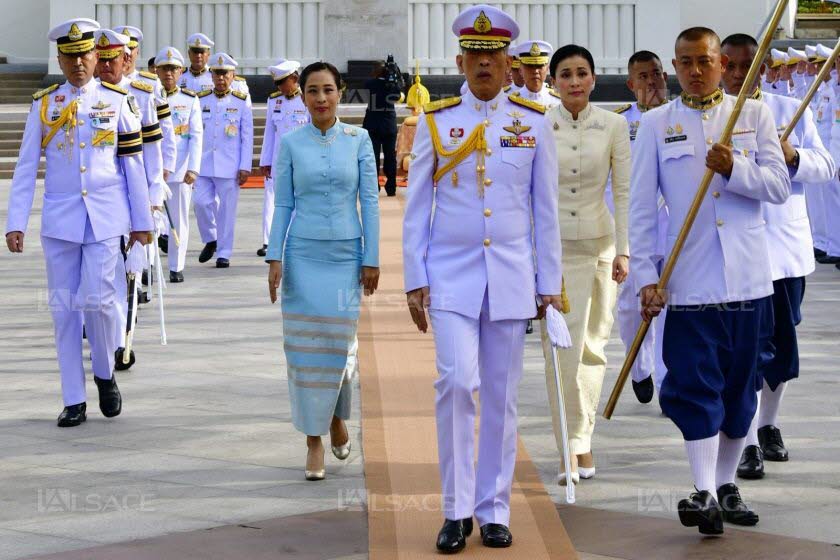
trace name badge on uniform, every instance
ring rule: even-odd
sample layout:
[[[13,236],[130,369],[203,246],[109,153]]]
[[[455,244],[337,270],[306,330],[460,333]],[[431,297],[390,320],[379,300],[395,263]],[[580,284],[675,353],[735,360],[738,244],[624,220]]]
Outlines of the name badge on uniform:
[[[226,108],[226,113],[230,114],[237,113],[238,113],[238,108],[234,107],[230,107]]]
[[[235,123],[229,122],[225,127],[224,131],[226,136],[231,138],[237,136],[238,132],[238,128]]]
[[[536,148],[536,138],[533,136],[500,136],[500,146],[503,148]]]
[[[110,127],[111,121],[109,117],[95,117],[90,120],[91,126],[95,129],[106,129]]]

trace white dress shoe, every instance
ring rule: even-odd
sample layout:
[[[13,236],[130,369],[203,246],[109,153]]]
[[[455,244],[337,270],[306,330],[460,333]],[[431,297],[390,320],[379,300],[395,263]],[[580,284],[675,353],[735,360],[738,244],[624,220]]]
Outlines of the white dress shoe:
[[[578,472],[581,479],[589,479],[593,478],[596,472],[596,468],[594,467],[589,468],[578,466]]]
[[[331,446],[332,452],[336,458],[343,461],[349,457],[351,449],[351,442],[348,437],[348,441],[344,444],[340,446]]]
[[[566,486],[567,484],[566,475],[565,471],[558,472],[558,484],[562,486]],[[571,477],[573,484],[578,484],[580,481],[580,472],[572,472]]]

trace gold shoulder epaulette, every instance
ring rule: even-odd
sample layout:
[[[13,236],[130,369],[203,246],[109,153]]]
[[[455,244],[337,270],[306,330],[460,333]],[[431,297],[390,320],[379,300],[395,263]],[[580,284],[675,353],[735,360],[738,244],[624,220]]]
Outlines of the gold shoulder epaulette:
[[[32,95],[33,100],[37,100],[41,98],[55,90],[59,87],[59,84],[54,84],[38,91]]]
[[[506,85],[508,86],[504,86],[503,89],[503,90],[506,94],[512,87],[511,85]]]
[[[459,95],[454,97],[444,98],[436,101],[430,102],[424,105],[423,109],[426,114],[432,113],[443,109],[455,106],[461,103],[461,98]]]
[[[244,77],[240,76],[235,76],[234,79],[236,81],[240,81],[245,82],[246,80]]]
[[[153,80],[157,80],[158,78],[159,77],[155,74],[147,71],[138,71],[138,75]]]
[[[632,104],[626,104],[621,106],[614,110],[614,112],[618,114],[622,114],[627,111],[632,107]]]
[[[206,97],[212,93],[212,90],[208,89],[206,90],[204,90],[196,94],[197,97],[200,98]]]
[[[546,110],[545,106],[535,101],[525,99],[518,95],[513,94],[508,96],[508,99],[512,102],[530,109],[545,115]]]
[[[269,98],[273,99],[278,97],[283,94],[279,91],[276,91],[269,95]]]
[[[127,90],[119,86],[102,81],[101,85],[113,91],[126,95],[129,94]]]
[[[140,80],[135,80],[130,83],[131,87],[148,93],[152,93],[154,89],[153,86],[147,83],[139,81]]]
[[[232,91],[231,94],[238,98],[243,100],[247,100],[248,96],[249,95],[239,91]]]
[[[192,97],[196,97],[197,93],[192,90],[185,88],[180,88],[180,91],[186,95]]]
[[[561,100],[562,96],[552,89],[550,89],[549,92],[549,94]]]

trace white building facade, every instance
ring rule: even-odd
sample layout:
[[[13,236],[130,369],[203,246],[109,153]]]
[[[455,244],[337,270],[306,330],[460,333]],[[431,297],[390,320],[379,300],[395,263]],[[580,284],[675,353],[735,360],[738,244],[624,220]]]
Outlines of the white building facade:
[[[165,44],[183,48],[186,36],[201,30],[215,41],[217,50],[229,52],[240,62],[242,75],[261,73],[279,57],[301,60],[304,64],[317,60],[327,60],[346,70],[347,61],[384,58],[390,51],[404,69],[412,68],[416,58],[423,74],[456,74],[457,41],[450,31],[451,21],[460,10],[471,3],[441,0],[0,0],[4,21],[0,41],[0,53],[12,62],[49,63],[49,73],[58,74],[54,51],[44,38],[49,27],[73,17],[93,17],[106,27],[129,23],[144,30],[143,58],[151,57]],[[520,26],[522,38],[541,38],[557,47],[574,42],[592,50],[599,74],[624,74],[627,58],[634,52],[643,48],[658,53],[669,68],[675,37],[680,30],[697,24],[711,27],[723,36],[736,32],[756,34],[775,3],[771,0],[638,0],[603,0],[595,3],[582,0],[516,0],[512,2],[489,2],[515,16]]]

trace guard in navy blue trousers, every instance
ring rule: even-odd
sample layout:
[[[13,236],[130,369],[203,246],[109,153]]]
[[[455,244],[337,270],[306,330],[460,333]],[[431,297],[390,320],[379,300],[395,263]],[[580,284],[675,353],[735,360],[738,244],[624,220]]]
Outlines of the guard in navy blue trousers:
[[[791,194],[791,181],[769,107],[755,100],[747,100],[734,128],[730,146],[718,143],[737,100],[718,89],[728,59],[721,54],[720,38],[709,28],[692,28],[681,33],[676,42],[673,64],[683,92],[680,98],[643,114],[634,150],[630,208],[631,264],[646,320],[658,315],[667,302],[669,306],[664,331],[663,358],[668,371],[660,391],[660,406],[682,432],[697,492],[678,504],[679,521],[706,534],[722,534],[724,521],[754,526],[759,518],[743,501],[733,480],[757,404],[758,354],[772,331],[772,276],[763,209],[764,203],[783,204]],[[654,263],[659,235],[659,193],[670,210],[665,254],[670,254],[707,167],[715,173],[664,293],[655,289],[660,276]]]
[[[782,205],[763,204],[768,241],[771,248],[770,261],[774,292],[772,298],[775,323],[773,333],[761,353],[759,361],[760,378],[758,387],[759,405],[752,422],[737,473],[740,478],[757,479],[764,477],[764,460],[787,461],[788,457],[777,423],[778,412],[786,383],[799,376],[799,359],[796,327],[801,321],[801,304],[805,293],[806,276],[814,271],[813,243],[804,194],[804,183],[816,185],[829,183],[836,172],[834,160],[822,143],[811,110],[807,109],[788,139],[781,143],[792,184],[791,197]],[[723,79],[727,91],[733,93],[740,90],[758,49],[757,41],[749,35],[735,34],[723,41],[723,52],[730,59]],[[765,103],[773,114],[779,136],[784,133],[801,103],[798,99],[762,92],[756,83],[755,98]]]

